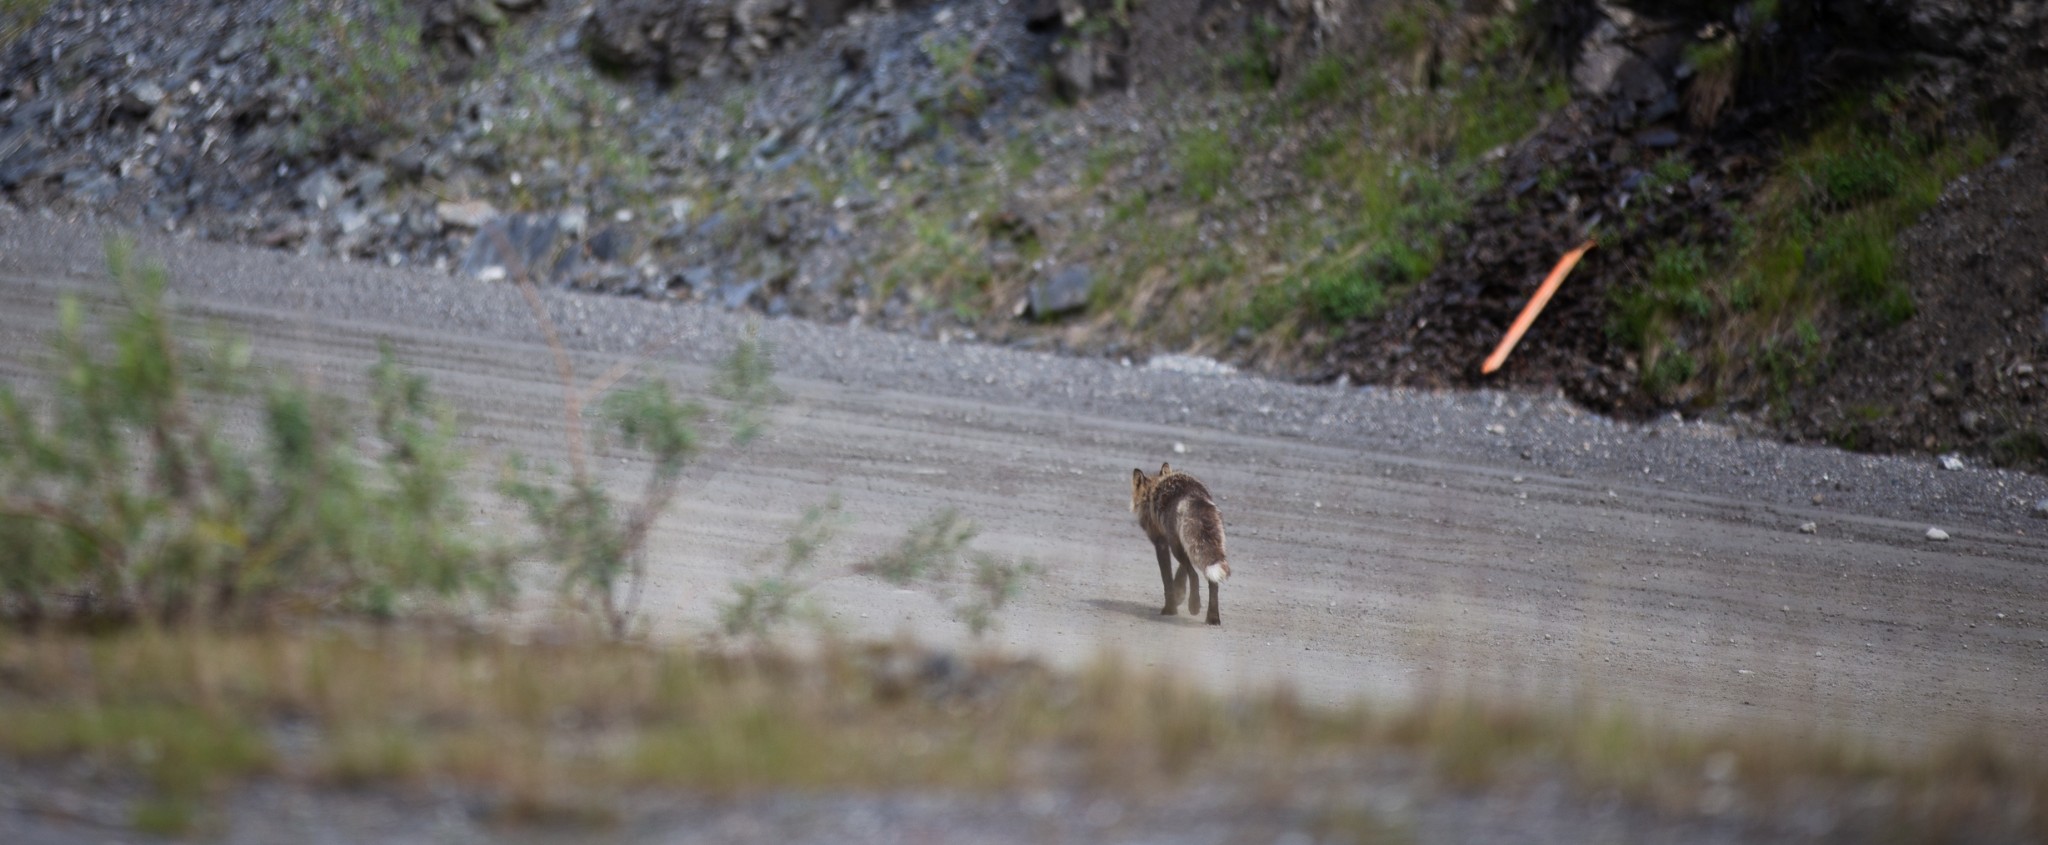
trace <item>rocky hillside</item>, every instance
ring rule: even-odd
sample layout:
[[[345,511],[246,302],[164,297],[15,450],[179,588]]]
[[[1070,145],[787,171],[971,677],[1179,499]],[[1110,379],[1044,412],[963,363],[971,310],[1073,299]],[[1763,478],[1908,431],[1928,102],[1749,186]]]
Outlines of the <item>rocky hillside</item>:
[[[521,273],[581,289],[1130,359],[1186,351],[1287,377],[1387,384],[1555,389],[1604,412],[1715,415],[1764,433],[1870,449],[1948,452],[2038,468],[2048,461],[2048,386],[2048,171],[2041,113],[2048,63],[2048,8],[1983,0],[1439,3],[1417,0],[687,0],[311,0],[307,2],[0,0],[0,197],[11,204],[351,260],[435,266],[492,284]],[[1475,368],[1556,256],[1588,237],[1598,242],[1500,373]]]

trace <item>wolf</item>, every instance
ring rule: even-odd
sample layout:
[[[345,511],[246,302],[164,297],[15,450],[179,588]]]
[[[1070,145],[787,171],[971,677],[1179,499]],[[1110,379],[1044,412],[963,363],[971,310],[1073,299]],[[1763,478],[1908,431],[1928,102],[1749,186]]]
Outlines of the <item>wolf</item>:
[[[1164,462],[1156,476],[1147,476],[1142,469],[1133,469],[1131,508],[1140,526],[1154,545],[1165,591],[1165,603],[1161,615],[1176,615],[1184,589],[1190,616],[1201,611],[1200,578],[1208,580],[1209,604],[1206,620],[1209,625],[1221,625],[1218,587],[1231,575],[1225,548],[1221,514],[1207,488],[1193,476],[1176,470]],[[1171,566],[1175,558],[1181,564],[1177,572]]]

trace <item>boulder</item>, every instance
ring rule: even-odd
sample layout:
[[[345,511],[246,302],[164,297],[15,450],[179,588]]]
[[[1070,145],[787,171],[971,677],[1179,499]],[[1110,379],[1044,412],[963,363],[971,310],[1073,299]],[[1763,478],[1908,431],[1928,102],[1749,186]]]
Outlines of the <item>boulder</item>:
[[[1028,313],[1035,319],[1049,319],[1086,308],[1093,283],[1092,273],[1087,266],[1073,265],[1061,269],[1050,277],[1033,284],[1028,293]]]

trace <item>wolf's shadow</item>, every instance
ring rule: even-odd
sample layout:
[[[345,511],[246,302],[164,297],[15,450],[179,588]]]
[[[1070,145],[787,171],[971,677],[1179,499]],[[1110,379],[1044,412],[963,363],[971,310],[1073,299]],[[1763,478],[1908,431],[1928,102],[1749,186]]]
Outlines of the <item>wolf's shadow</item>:
[[[1161,615],[1159,605],[1118,599],[1093,598],[1085,602],[1102,611],[1127,615],[1150,621],[1161,621],[1166,622],[1177,621],[1183,617]]]

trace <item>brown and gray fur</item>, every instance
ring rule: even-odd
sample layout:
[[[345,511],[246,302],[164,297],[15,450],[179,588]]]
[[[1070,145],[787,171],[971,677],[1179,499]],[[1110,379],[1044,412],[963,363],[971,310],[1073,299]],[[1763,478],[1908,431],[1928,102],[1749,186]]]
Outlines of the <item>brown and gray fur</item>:
[[[1144,532],[1154,545],[1165,591],[1165,603],[1161,615],[1176,615],[1184,591],[1189,615],[1201,612],[1200,581],[1207,577],[1209,598],[1207,624],[1220,625],[1219,585],[1231,574],[1225,549],[1222,519],[1210,493],[1200,481],[1163,463],[1157,476],[1148,476],[1140,469],[1133,469],[1131,508]],[[1175,559],[1180,563],[1177,571],[1171,566]]]

